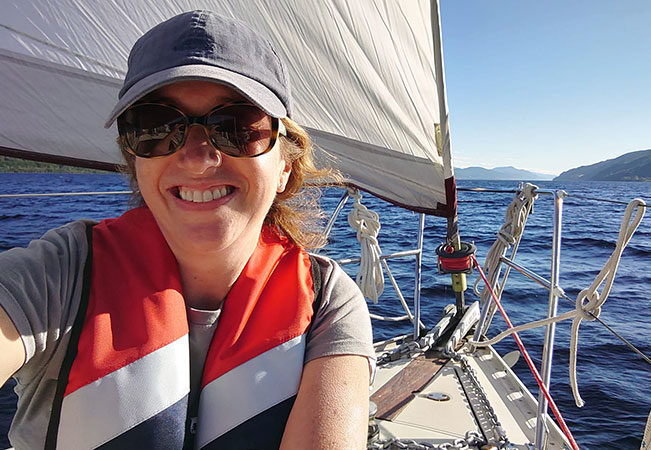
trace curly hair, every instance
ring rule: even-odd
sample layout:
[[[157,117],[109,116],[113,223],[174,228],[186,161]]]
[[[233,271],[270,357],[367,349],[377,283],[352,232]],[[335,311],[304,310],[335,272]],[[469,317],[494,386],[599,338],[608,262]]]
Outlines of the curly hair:
[[[284,191],[277,194],[265,218],[265,224],[273,227],[295,244],[304,248],[314,249],[324,246],[327,240],[322,226],[325,215],[319,204],[321,185],[336,185],[341,183],[342,177],[337,169],[330,167],[318,168],[314,163],[312,142],[307,132],[290,118],[283,118],[283,122],[287,131],[287,136],[281,136],[279,145],[282,157],[291,164],[292,169]],[[134,206],[144,205],[144,201],[138,187],[135,168],[135,156],[128,151],[125,143],[118,137],[117,142],[126,164],[125,173],[129,176],[133,195],[130,202]]]

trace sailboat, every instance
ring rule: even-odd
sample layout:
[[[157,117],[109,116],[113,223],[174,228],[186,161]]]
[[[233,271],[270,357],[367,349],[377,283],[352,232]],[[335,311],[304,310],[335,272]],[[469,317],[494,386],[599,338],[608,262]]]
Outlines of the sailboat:
[[[413,323],[414,332],[377,343],[378,366],[370,396],[368,448],[457,448],[568,449],[578,447],[561,419],[554,421],[548,411],[557,409],[548,395],[556,300],[563,294],[558,287],[558,263],[547,280],[523,268],[505,254],[508,247],[515,251],[523,223],[512,222],[501,232],[513,241],[496,245],[486,269],[487,284],[478,303],[465,301],[466,273],[478,268],[471,244],[461,241],[457,216],[457,192],[452,161],[450,132],[445,84],[439,6],[436,0],[385,1],[373,0],[267,0],[251,3],[238,0],[173,0],[119,2],[87,0],[7,0],[0,21],[0,155],[115,171],[121,163],[115,143],[116,130],[102,128],[125,75],[128,52],[135,40],[155,24],[186,10],[208,9],[242,19],[270,39],[289,68],[295,102],[294,119],[309,131],[318,149],[320,159],[339,168],[346,177],[347,190],[339,206],[352,196],[357,207],[360,191],[419,214],[419,236],[412,250],[389,256],[374,250],[372,234],[367,233],[372,217],[360,217],[360,239],[367,249],[361,258],[370,258],[366,280],[390,276],[387,260],[396,257],[415,257],[416,268],[413,312],[401,296],[406,318]],[[503,280],[510,269],[520,271],[550,289],[550,311],[537,400],[511,369],[519,354],[500,355],[486,342],[487,330],[498,303]],[[424,215],[439,217],[448,227],[439,251],[441,272],[450,274],[455,297],[439,322],[424,325],[419,302]],[[512,214],[526,218],[537,195],[553,197],[557,210],[554,246],[560,245],[560,212],[564,193],[521,185],[511,206]],[[631,205],[621,246],[628,242],[646,207],[639,200]],[[363,292],[374,301],[378,290],[372,285]]]

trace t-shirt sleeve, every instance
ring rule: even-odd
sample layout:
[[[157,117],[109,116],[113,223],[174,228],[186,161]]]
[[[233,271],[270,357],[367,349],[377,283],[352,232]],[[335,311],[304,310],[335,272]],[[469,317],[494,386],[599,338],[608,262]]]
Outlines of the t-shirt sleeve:
[[[5,310],[20,334],[26,353],[26,365],[35,359],[48,359],[47,353],[53,352],[61,338],[71,327],[77,311],[83,283],[83,269],[85,265],[88,246],[86,235],[86,221],[77,221],[47,232],[42,238],[32,241],[27,248],[16,248],[0,253],[0,306]]]
[[[351,354],[368,357],[371,369],[375,367],[375,354],[372,342],[372,332],[370,318],[367,306],[362,294],[355,282],[333,260],[314,254],[321,268],[322,278],[322,297],[320,307],[313,320],[312,326],[308,334],[305,362],[324,356]]]

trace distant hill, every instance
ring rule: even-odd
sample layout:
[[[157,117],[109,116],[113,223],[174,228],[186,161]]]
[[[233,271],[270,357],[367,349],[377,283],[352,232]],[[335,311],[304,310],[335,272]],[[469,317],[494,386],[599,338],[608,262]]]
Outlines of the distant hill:
[[[9,157],[4,156],[0,156],[0,173],[106,173],[108,172],[98,170],[75,167],[49,163],[40,162]]]
[[[498,167],[491,169],[487,169],[480,167],[455,168],[455,178],[459,180],[519,180],[523,181],[544,180],[551,180],[553,175],[542,174],[516,168],[511,166],[505,167]]]
[[[564,172],[554,179],[554,181],[651,181],[651,149],[627,153],[616,158],[585,166],[578,167]]]

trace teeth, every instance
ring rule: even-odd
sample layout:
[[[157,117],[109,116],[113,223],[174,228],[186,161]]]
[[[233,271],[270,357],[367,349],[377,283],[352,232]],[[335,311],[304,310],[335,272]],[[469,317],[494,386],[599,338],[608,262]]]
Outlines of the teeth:
[[[228,194],[229,191],[228,191],[227,187],[224,186],[220,188],[215,188],[212,194],[214,199],[217,199],[222,197]]]
[[[218,199],[228,194],[232,191],[232,187],[222,186],[223,187],[218,187],[211,190],[197,191],[199,190],[193,190],[186,187],[179,187],[179,195],[183,200],[187,201],[200,203],[207,202]]]

